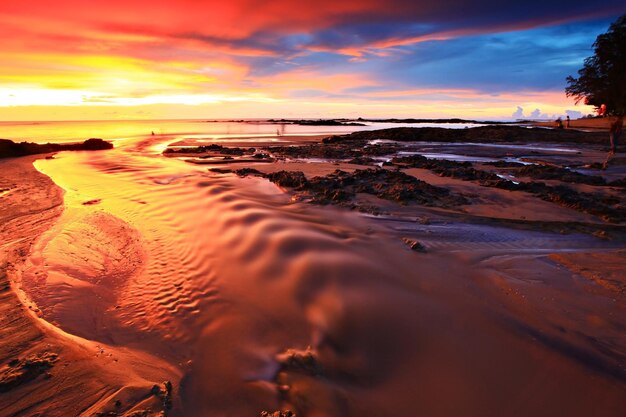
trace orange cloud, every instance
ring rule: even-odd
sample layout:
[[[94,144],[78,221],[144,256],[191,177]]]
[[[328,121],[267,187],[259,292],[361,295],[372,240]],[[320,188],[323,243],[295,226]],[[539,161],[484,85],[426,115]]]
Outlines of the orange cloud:
[[[450,113],[459,101],[490,103],[508,106],[519,101],[553,103],[564,101],[542,93],[492,97],[486,96],[479,91],[459,88],[429,89],[405,88],[361,65],[372,55],[382,59],[394,57],[400,47],[426,41],[449,39],[492,30],[512,30],[561,19],[571,19],[596,9],[598,14],[613,7],[614,0],[608,0],[601,6],[570,7],[564,11],[559,5],[547,5],[532,17],[515,11],[525,9],[517,5],[496,5],[494,0],[419,2],[407,0],[349,0],[338,2],[334,0],[269,0],[262,2],[254,0],[209,1],[191,0],[67,0],[23,2],[10,0],[0,0],[0,61],[0,106],[12,109],[2,114],[18,114],[14,107],[35,108],[57,105],[61,107],[92,106],[160,106],[159,112],[187,103],[213,112],[218,104],[232,112],[252,112],[257,103],[271,103],[271,112],[292,111],[295,102],[304,115],[322,109],[331,113],[343,111],[347,115],[355,103],[366,106],[370,114],[413,112],[433,113],[427,107],[433,102]],[[343,68],[335,68],[331,63],[300,60],[323,52],[352,57]],[[299,90],[318,92],[305,99],[293,96]],[[529,0],[528,9],[539,0]]]

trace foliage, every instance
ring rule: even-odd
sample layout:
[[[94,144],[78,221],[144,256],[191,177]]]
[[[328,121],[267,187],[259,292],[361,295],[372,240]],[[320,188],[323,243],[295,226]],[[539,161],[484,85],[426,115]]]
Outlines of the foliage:
[[[623,116],[626,112],[626,15],[623,15],[614,22],[606,33],[599,35],[593,45],[594,55],[585,59],[583,68],[578,71],[578,79],[570,76],[566,79],[568,85],[565,90],[568,97],[574,97],[578,104],[581,100],[586,104],[599,108],[602,104],[606,105],[608,114]]]

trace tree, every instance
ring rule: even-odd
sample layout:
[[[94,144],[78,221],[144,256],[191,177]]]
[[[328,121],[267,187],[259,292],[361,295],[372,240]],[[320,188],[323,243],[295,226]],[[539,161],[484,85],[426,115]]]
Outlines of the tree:
[[[568,84],[565,90],[568,97],[574,97],[577,104],[583,99],[585,104],[592,105],[596,107],[606,106],[606,114],[617,116],[611,124],[609,132],[610,146],[610,156],[617,151],[617,143],[621,135],[624,118],[626,111],[626,14],[614,21],[606,33],[599,35],[593,45],[594,55],[585,59],[583,68],[578,71],[579,78],[569,76],[566,80]]]
[[[618,116],[623,118],[626,112],[626,15],[623,15],[614,22],[606,33],[599,35],[593,45],[594,55],[585,59],[583,68],[578,71],[578,79],[570,76],[566,79],[568,85],[565,90],[567,96],[575,98],[577,104],[581,101],[588,105],[592,105],[599,108],[602,104],[606,105],[608,115]]]

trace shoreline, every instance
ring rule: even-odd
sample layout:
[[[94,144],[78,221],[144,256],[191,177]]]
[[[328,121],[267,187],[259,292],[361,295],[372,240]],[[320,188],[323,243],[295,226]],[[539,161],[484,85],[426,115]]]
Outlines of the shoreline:
[[[13,264],[36,263],[33,252],[45,255],[47,265],[27,271],[35,282],[40,273],[60,273],[113,284],[120,273],[131,287],[153,268],[172,269],[174,276],[198,272],[180,267],[189,264],[197,268],[199,260],[177,252],[160,252],[162,235],[149,233],[171,223],[170,217],[154,218],[150,228],[130,220],[173,211],[179,216],[175,229],[182,245],[210,236],[211,251],[200,245],[201,255],[211,260],[210,281],[198,283],[208,299],[184,300],[194,294],[191,280],[167,286],[146,281],[158,297],[171,309],[163,318],[181,316],[180,330],[206,313],[211,326],[201,328],[196,354],[187,364],[168,365],[156,344],[183,348],[183,343],[157,338],[123,347],[131,337],[116,347],[71,336],[39,318],[31,311],[14,311],[16,286],[1,292],[0,307],[18,316],[13,347],[34,340],[19,352],[0,341],[0,365],[35,354],[42,373],[0,394],[13,403],[1,417],[31,406],[54,417],[79,408],[84,415],[107,411],[120,415],[151,408],[151,416],[165,410],[167,416],[202,416],[223,410],[248,415],[278,408],[332,415],[378,415],[396,407],[409,414],[417,404],[435,414],[475,416],[510,411],[508,402],[522,386],[531,391],[533,400],[516,410],[523,416],[549,416],[558,414],[615,416],[626,403],[622,395],[626,373],[617,366],[623,345],[615,345],[615,356],[600,348],[616,338],[623,323],[612,314],[626,311],[620,265],[626,257],[622,232],[608,233],[613,226],[598,221],[598,230],[583,231],[596,221],[588,215],[513,192],[487,188],[473,182],[438,175],[421,168],[406,168],[407,174],[470,199],[470,204],[457,211],[398,204],[357,192],[364,204],[379,205],[390,215],[364,219],[343,209],[311,206],[302,199],[290,200],[292,186],[276,187],[265,179],[236,177],[164,158],[162,171],[154,171],[146,190],[154,190],[154,196],[133,191],[116,198],[117,183],[85,189],[91,180],[113,178],[118,167],[132,167],[122,150],[114,155],[64,155],[47,163],[56,166],[86,160],[110,177],[61,178],[71,191],[63,203],[58,186],[31,164],[45,155],[0,161],[15,180],[1,198],[12,203],[0,215],[20,222],[1,231],[23,242],[11,245]],[[113,258],[126,249],[134,229],[153,263],[138,268],[137,276],[128,275],[124,265],[115,263],[106,274],[87,268],[102,252]],[[348,171],[367,169],[368,165],[283,161],[249,166],[271,173],[286,169],[304,172],[307,177],[330,174],[338,168]],[[145,289],[141,286],[118,301],[120,309],[103,310],[113,321],[132,314]],[[64,250],[63,234],[85,237],[85,248],[71,249],[92,259],[83,266],[79,258]],[[84,233],[99,222],[99,211],[110,228],[112,239],[94,241]],[[118,202],[137,194],[143,199],[133,203],[141,215],[115,217]],[[372,375],[373,387],[358,387],[349,381],[365,372]],[[335,401],[344,394],[343,401],[365,404],[344,414]],[[68,317],[47,306],[40,315],[57,318],[68,327]],[[234,403],[222,398],[221,391],[244,396],[249,401]],[[387,332],[390,344],[371,339],[376,329]],[[193,203],[181,198],[183,191],[204,199]],[[400,387],[418,395],[404,398],[394,394]],[[565,158],[560,152],[547,151],[536,157]],[[92,380],[88,388],[70,385],[77,380]],[[37,203],[39,212],[28,211],[26,198]],[[126,175],[144,179],[140,170],[129,168]],[[581,223],[560,234],[565,221]],[[60,302],[73,313],[84,307]],[[54,300],[54,286],[49,296],[41,292],[43,302]],[[590,233],[607,231],[609,242]],[[243,382],[236,370],[256,377]],[[516,205],[515,211],[503,213],[503,204]],[[19,268],[8,274],[15,283],[19,278]],[[258,327],[269,330],[268,337],[251,330]],[[58,222],[65,206],[69,221]],[[548,376],[567,384],[548,384]],[[54,394],[60,380],[64,395]],[[119,333],[111,321],[106,328]]]
[[[611,124],[615,117],[603,117],[605,118],[573,119],[570,122],[570,129],[578,129],[592,131],[597,131],[608,132]],[[555,128],[555,121],[531,121],[529,122],[522,122],[532,126]],[[564,127],[566,122],[566,121],[565,119],[562,120]]]
[[[149,394],[154,385],[160,386],[167,376],[175,376],[175,370],[153,366],[161,361],[122,347],[107,346],[69,334],[42,319],[40,309],[23,293],[21,277],[27,259],[35,242],[55,224],[63,213],[63,191],[46,176],[35,169],[32,163],[46,154],[0,160],[0,164],[6,177],[1,186],[9,188],[9,193],[3,197],[3,209],[0,213],[0,221],[3,225],[1,239],[6,242],[0,255],[0,345],[0,364],[10,363],[0,367],[0,394],[3,404],[0,416],[20,415],[26,409],[51,416],[91,415],[106,408],[115,409],[113,397],[125,398],[124,410],[163,409],[162,400],[156,395]],[[5,183],[12,176],[19,178],[19,182]]]

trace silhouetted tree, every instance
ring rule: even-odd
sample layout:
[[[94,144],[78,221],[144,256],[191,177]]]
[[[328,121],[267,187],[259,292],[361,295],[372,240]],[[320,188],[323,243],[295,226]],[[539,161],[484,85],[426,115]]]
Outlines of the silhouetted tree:
[[[570,76],[566,79],[568,85],[565,90],[568,97],[574,97],[577,103],[584,100],[584,103],[599,108],[602,104],[606,104],[607,114],[623,117],[626,112],[626,15],[623,15],[614,22],[606,33],[599,35],[593,45],[594,55],[585,59],[583,68],[578,71],[578,79]]]

